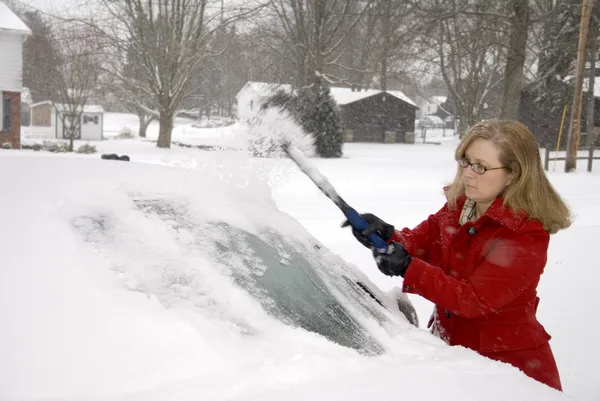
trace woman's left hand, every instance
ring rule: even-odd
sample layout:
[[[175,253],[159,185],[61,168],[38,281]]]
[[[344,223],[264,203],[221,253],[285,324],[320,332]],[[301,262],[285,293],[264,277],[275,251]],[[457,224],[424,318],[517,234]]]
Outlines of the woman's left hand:
[[[388,276],[399,276],[404,277],[407,269],[411,261],[411,256],[408,254],[403,245],[398,242],[393,241],[390,245],[392,252],[388,254],[379,253],[377,250],[373,249],[373,256],[375,259],[377,266],[382,273]]]

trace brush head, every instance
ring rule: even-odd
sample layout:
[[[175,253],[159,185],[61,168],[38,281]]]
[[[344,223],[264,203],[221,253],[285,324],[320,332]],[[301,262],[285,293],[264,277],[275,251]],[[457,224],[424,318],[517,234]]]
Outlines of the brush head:
[[[280,107],[275,106],[260,111],[249,125],[248,129],[251,152],[256,156],[269,157],[286,157],[284,147],[292,145],[301,151],[306,157],[311,157],[315,155],[314,137],[305,131],[292,115],[286,110]]]

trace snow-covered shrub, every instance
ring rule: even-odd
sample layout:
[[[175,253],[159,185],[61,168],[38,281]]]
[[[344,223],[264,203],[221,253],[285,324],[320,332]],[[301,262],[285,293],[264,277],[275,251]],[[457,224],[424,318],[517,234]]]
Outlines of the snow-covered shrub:
[[[79,147],[76,152],[78,153],[85,154],[92,154],[97,152],[96,146],[88,144],[84,144]]]
[[[2,144],[2,149],[12,149],[12,145],[9,143],[7,142]]]
[[[56,142],[50,141],[44,141],[42,147],[44,149],[50,152],[55,153],[62,153],[69,152],[69,143],[65,141]]]
[[[122,128],[119,133],[120,134],[115,137],[117,139],[131,139],[135,138],[135,136],[131,127],[126,126]]]

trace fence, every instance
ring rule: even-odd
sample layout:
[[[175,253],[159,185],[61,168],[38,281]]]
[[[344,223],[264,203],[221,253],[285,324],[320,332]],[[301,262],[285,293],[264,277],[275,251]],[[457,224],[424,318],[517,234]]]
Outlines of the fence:
[[[558,156],[557,152],[551,150],[548,146],[545,149],[544,165],[544,169],[548,172],[550,160],[562,161],[566,161],[566,156]],[[595,148],[594,146],[587,147],[588,153],[586,156],[580,156],[579,151],[577,153],[576,160],[588,160],[587,171],[590,172],[592,171],[593,160],[600,160],[600,155],[594,157],[594,152]],[[550,155],[551,152],[555,153],[554,157]],[[580,150],[585,150],[584,148]]]

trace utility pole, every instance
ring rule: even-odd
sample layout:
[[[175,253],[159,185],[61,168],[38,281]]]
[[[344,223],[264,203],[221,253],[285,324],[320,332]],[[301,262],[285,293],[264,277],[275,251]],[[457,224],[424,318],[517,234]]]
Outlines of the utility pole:
[[[565,172],[573,172],[576,168],[577,156],[579,144],[582,108],[582,91],[584,71],[586,56],[587,43],[590,21],[592,13],[592,0],[583,0],[582,7],[579,37],[575,78],[575,87],[571,111],[567,152],[565,166]]]

